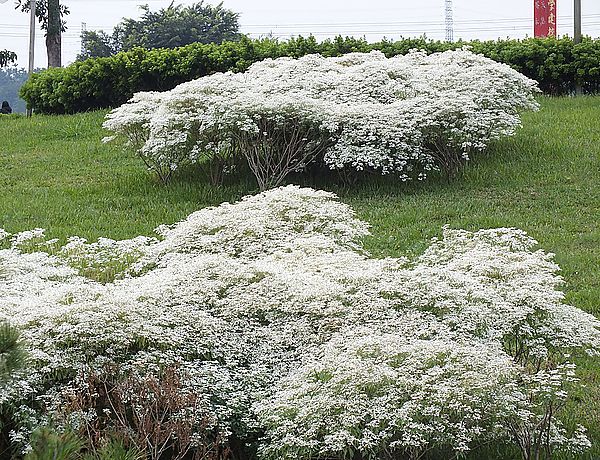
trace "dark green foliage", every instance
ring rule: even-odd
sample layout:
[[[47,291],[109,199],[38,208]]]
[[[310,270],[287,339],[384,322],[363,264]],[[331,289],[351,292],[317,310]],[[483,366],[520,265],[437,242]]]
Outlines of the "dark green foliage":
[[[34,432],[31,440],[32,450],[26,455],[25,460],[78,460],[80,457],[80,453],[84,446],[84,442],[75,434],[71,432],[61,433],[56,432],[49,428],[44,428]]]
[[[80,61],[96,57],[108,57],[115,54],[120,51],[120,45],[113,35],[109,35],[101,30],[99,31],[82,31],[81,37],[82,45],[82,53],[76,57]]]
[[[0,67],[3,67],[8,65],[16,61],[17,57],[17,56],[14,52],[6,50],[0,50]]]
[[[97,451],[95,455],[91,453],[84,456],[82,460],[145,460],[146,458],[144,454],[139,452],[135,449],[130,449],[125,446],[124,443],[118,440],[111,440]]]
[[[19,330],[7,323],[1,321],[0,326],[0,383],[11,375],[15,371],[23,367],[26,362],[26,353],[20,339],[20,334]]]
[[[20,332],[18,329],[5,322],[0,322],[0,389],[10,379],[13,377],[14,372],[24,368],[27,362],[27,354],[21,341]],[[9,439],[9,431],[14,428],[13,421],[13,415],[16,408],[1,402],[0,407],[0,458],[4,458],[11,451]]]
[[[570,38],[461,42],[451,43],[427,40],[423,38],[369,43],[362,39],[339,37],[319,43],[313,36],[306,38],[301,37],[283,42],[269,39],[253,40],[244,37],[236,42],[226,42],[220,45],[196,43],[175,49],[148,49],[137,48],[105,58],[89,59],[62,69],[50,69],[35,75],[24,85],[21,94],[31,108],[40,113],[71,113],[122,105],[137,91],[155,90],[160,91],[168,90],[183,82],[217,72],[246,70],[252,63],[268,58],[287,56],[297,57],[318,52],[325,56],[335,56],[350,52],[380,50],[388,56],[403,54],[414,48],[435,52],[469,45],[473,51],[509,65],[538,82],[545,93],[557,95],[571,93],[579,82],[588,93],[600,92],[600,40],[586,39],[576,46]]]
[[[239,38],[238,14],[223,7],[222,3],[215,6],[207,5],[202,1],[189,6],[172,5],[152,13],[147,5],[141,7],[144,12],[140,20],[126,19],[118,26],[118,32],[120,39],[122,50],[127,51],[139,46],[149,49],[160,48],[175,48],[197,42],[204,43],[221,43]]]
[[[166,48],[175,48],[195,43],[219,43],[240,39],[238,18],[239,14],[225,8],[222,3],[215,6],[206,5],[201,1],[188,6],[172,5],[152,13],[148,5],[141,6],[143,13],[140,20],[124,19],[115,29],[111,36],[104,32],[85,31],[82,35],[83,53],[77,58],[81,60],[94,57],[105,57],[115,54],[120,51],[128,51],[140,46],[145,49]]]

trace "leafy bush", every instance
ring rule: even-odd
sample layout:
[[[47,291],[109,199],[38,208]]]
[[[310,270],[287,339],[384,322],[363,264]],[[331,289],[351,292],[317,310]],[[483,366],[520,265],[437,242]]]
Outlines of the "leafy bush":
[[[171,367],[186,377],[175,379],[184,401],[203,410],[189,412],[187,422],[205,426],[207,414],[217,433],[227,434],[236,456],[247,446],[258,446],[260,458],[419,458],[428,450],[440,450],[444,459],[492,441],[513,441],[528,459],[554,449],[578,452],[590,446],[582,427],[569,431],[560,423],[561,409],[576,381],[569,358],[585,351],[593,355],[600,351],[600,320],[563,302],[557,266],[532,238],[515,228],[474,231],[448,230],[417,259],[372,259],[359,244],[369,227],[329,193],[289,186],[197,212],[175,225],[158,228],[162,240],[139,246],[144,255],[129,268],[129,277],[105,285],[82,277],[62,259],[42,253],[23,253],[18,246],[28,240],[5,234],[11,246],[1,251],[0,317],[16,320],[32,351],[32,371],[0,390],[1,400],[21,407],[13,442],[26,441],[31,430],[63,411],[76,397],[103,394],[90,389],[90,381],[116,388],[114,400],[129,401],[122,395],[148,381],[149,385],[136,398],[143,398]],[[84,423],[93,423],[103,412],[80,410]],[[132,385],[118,379],[121,374],[139,379]]]
[[[111,112],[103,126],[125,138],[149,167],[165,182],[182,164],[207,163],[224,167],[233,159],[245,159],[262,190],[279,185],[291,171],[302,170],[317,160],[329,168],[339,170],[372,171],[382,174],[397,173],[402,181],[414,177],[422,179],[434,168],[453,175],[472,152],[484,150],[491,140],[513,134],[520,121],[519,113],[524,110],[536,110],[536,83],[507,66],[464,50],[430,54],[415,52],[387,59],[381,52],[352,53],[334,59],[312,54],[299,59],[283,58],[253,64],[246,73],[220,73],[180,85],[167,93],[138,93],[131,102]]]
[[[313,37],[299,38],[283,42],[268,39],[252,40],[245,38],[236,42],[226,42],[220,45],[198,43],[171,50],[163,49],[146,50],[138,48],[107,58],[97,58],[75,63],[63,69],[51,69],[33,76],[22,89],[21,96],[38,113],[71,113],[109,107],[116,107],[128,101],[138,91],[167,91],[181,83],[217,72],[244,71],[253,63],[264,59],[288,56],[297,58],[309,54],[319,54],[329,57],[355,52],[381,51],[388,57],[406,54],[412,49],[421,49],[429,53],[440,52],[469,45],[474,52],[509,65],[521,73],[537,81],[544,92],[552,94],[567,94],[573,92],[576,84],[581,84],[587,92],[600,92],[600,40],[584,39],[582,43],[574,44],[570,38],[459,42],[451,43],[419,39],[408,39],[370,43],[360,39],[338,37],[318,43]]]

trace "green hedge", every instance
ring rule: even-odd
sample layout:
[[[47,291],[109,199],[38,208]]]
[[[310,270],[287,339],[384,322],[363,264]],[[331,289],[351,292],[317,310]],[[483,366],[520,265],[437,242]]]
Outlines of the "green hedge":
[[[21,97],[38,113],[71,113],[122,105],[136,92],[150,90],[168,90],[183,82],[215,72],[246,70],[254,61],[285,56],[297,57],[312,53],[319,53],[325,56],[335,56],[354,51],[367,52],[371,50],[380,50],[389,56],[407,53],[411,49],[417,48],[432,52],[442,51],[468,45],[476,52],[510,65],[524,74],[538,81],[543,91],[550,94],[567,94],[573,91],[576,84],[580,84],[586,92],[595,93],[600,91],[600,40],[587,39],[575,46],[570,38],[459,42],[451,43],[421,39],[408,39],[370,43],[360,39],[340,37],[318,43],[314,37],[299,38],[283,42],[268,39],[256,40],[245,38],[237,42],[229,42],[221,44],[194,44],[176,49],[161,49],[147,50],[139,48],[110,57],[89,59],[63,68],[50,69],[33,75],[22,88]]]

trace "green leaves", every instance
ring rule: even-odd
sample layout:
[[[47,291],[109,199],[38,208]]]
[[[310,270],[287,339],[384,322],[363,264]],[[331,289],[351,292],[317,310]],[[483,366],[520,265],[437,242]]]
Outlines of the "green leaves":
[[[80,459],[80,452],[84,447],[84,442],[76,434],[71,432],[59,433],[54,431],[49,428],[44,428],[37,431],[33,434],[31,442],[33,450],[26,455],[25,460],[45,460],[49,459],[58,460],[76,460]]]
[[[141,19],[125,19],[118,24],[113,33],[109,35],[102,31],[96,32],[90,30],[82,34],[84,52],[78,58],[85,59],[93,57],[104,57],[113,55],[120,51],[128,51],[140,46],[146,49],[169,48],[175,48],[195,43],[221,43],[225,41],[240,39],[238,18],[239,14],[225,8],[220,4],[215,6],[205,5],[202,1],[189,6],[175,5],[152,12],[147,4],[140,7],[143,11]]]
[[[15,371],[25,366],[27,358],[27,355],[20,339],[20,333],[18,329],[5,322],[0,323],[0,382],[6,379]]]

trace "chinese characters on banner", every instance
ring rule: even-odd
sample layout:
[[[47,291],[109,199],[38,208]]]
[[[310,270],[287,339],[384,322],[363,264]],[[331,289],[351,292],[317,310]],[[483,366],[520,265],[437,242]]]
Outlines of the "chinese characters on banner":
[[[556,5],[557,0],[534,0],[534,37],[556,37],[556,24],[557,20],[556,16],[557,12]]]

